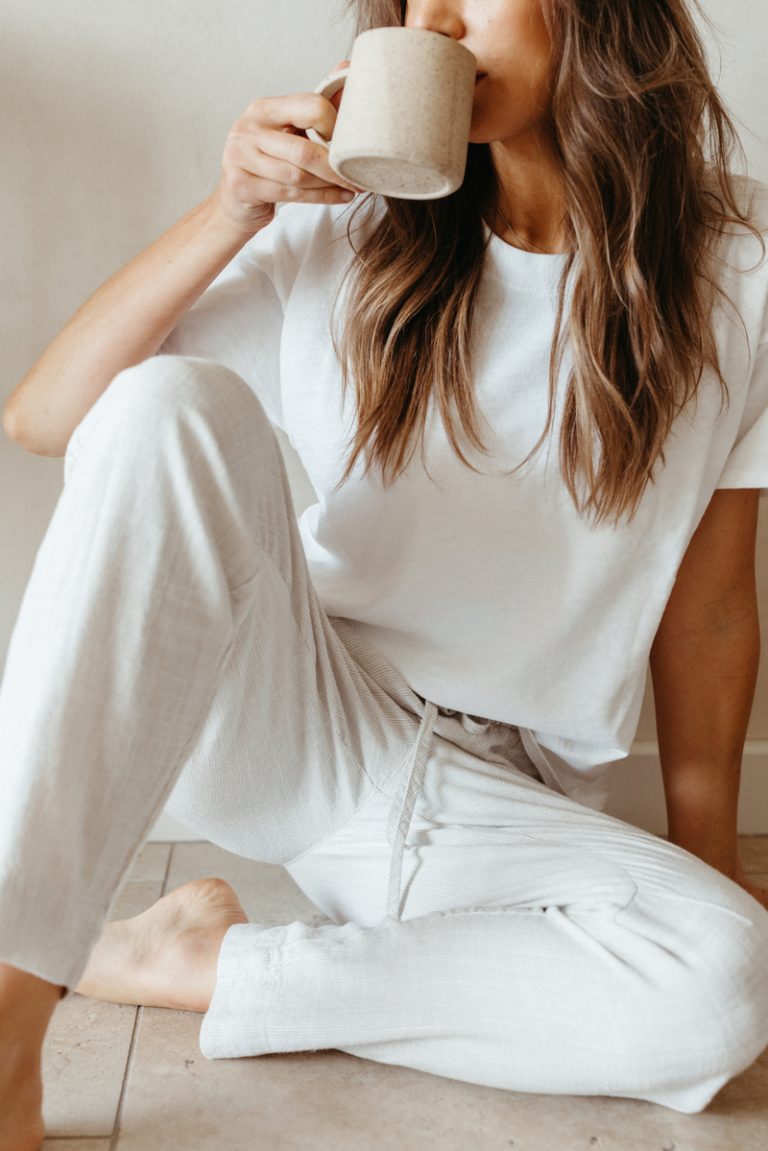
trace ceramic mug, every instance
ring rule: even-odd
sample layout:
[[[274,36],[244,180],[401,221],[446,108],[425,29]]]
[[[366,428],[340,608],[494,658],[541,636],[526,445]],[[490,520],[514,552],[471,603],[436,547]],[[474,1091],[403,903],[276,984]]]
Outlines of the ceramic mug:
[[[314,91],[329,99],[343,87],[344,93],[331,141],[310,127],[307,137],[329,149],[329,165],[341,177],[360,188],[386,196],[410,200],[426,200],[446,197],[461,187],[465,177],[478,62],[472,52],[453,39],[433,32],[399,27],[383,27],[364,32],[355,40],[348,66],[327,76]]]

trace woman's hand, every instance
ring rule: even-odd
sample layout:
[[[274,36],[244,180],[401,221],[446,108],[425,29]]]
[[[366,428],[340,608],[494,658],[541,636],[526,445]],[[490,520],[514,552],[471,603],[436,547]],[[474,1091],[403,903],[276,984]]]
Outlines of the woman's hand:
[[[342,97],[341,91],[330,100],[320,95],[309,93],[255,99],[230,129],[224,151],[221,177],[213,200],[226,222],[246,234],[254,234],[274,219],[276,203],[284,201],[324,204],[339,204],[349,199],[345,192],[359,190],[339,177],[330,167],[327,149],[309,140],[304,133],[307,128],[313,127],[328,139],[333,133],[338,105]]]
[[[744,872],[740,864],[736,868],[733,878],[736,883],[743,888],[768,910],[768,890],[757,886],[751,883],[749,876]]]

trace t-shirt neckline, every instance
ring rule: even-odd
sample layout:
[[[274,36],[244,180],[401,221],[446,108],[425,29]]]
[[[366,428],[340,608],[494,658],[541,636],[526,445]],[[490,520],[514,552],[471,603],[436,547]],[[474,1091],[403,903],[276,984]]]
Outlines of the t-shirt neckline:
[[[487,255],[486,268],[490,273],[509,284],[529,291],[556,292],[564,269],[568,260],[568,253],[538,253],[526,251],[508,244],[493,232],[489,226],[485,223],[486,235],[490,236]]]

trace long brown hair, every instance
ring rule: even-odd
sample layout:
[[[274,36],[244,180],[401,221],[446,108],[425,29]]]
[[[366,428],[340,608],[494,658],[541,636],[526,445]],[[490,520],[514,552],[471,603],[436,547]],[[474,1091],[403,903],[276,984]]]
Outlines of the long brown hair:
[[[635,514],[676,416],[696,393],[707,363],[716,370],[724,402],[729,400],[711,320],[717,293],[724,295],[713,272],[717,242],[729,224],[744,225],[766,245],[737,196],[728,158],[741,143],[708,71],[704,47],[685,0],[644,0],[640,4],[603,0],[541,0],[552,40],[551,129],[565,180],[567,256],[559,289],[557,318],[550,362],[548,418],[538,443],[513,472],[524,466],[544,443],[552,428],[565,340],[569,337],[574,361],[563,399],[559,467],[577,510],[598,522]],[[490,235],[484,225],[495,221],[500,189],[489,145],[470,145],[465,185],[453,195],[437,201],[405,201],[384,197],[362,201],[352,213],[346,236],[358,211],[368,205],[370,221],[382,199],[387,210],[356,252],[334,302],[334,314],[344,285],[350,289],[342,336],[332,341],[341,366],[344,395],[354,379],[357,401],[357,427],[340,487],[348,478],[361,454],[388,487],[407,467],[424,430],[431,402],[436,402],[454,453],[471,468],[460,446],[452,405],[472,446],[487,455],[479,433],[472,386],[471,340],[473,315]],[[398,0],[346,0],[356,19],[356,32],[404,23],[405,4]],[[565,299],[570,279],[571,300],[567,324]]]

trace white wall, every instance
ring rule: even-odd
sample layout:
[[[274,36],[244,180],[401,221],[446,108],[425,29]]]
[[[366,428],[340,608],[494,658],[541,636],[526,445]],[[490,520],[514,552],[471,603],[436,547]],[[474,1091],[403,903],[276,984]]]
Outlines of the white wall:
[[[4,162],[0,176],[0,284],[4,306],[0,311],[4,372],[0,400],[5,398],[73,311],[109,276],[212,190],[217,181],[222,148],[230,125],[254,97],[310,89],[333,64],[347,56],[351,34],[340,0],[235,0],[219,6],[207,0],[109,0],[4,0],[2,22],[5,57],[0,79],[0,132]],[[30,456],[0,435],[0,534],[3,560],[0,570],[0,655],[4,653],[36,552],[62,487],[62,461]],[[740,124],[753,175],[768,181],[768,99],[761,46],[768,42],[768,8],[763,0],[710,0],[708,10],[717,23],[722,61],[721,89]],[[650,696],[646,703],[633,759],[625,766],[609,810],[659,833],[666,831]],[[745,761],[741,832],[768,833],[768,664],[765,660]],[[763,620],[768,618],[768,508],[762,508],[760,571]],[[290,449],[286,449],[300,509],[308,503],[310,489]]]

